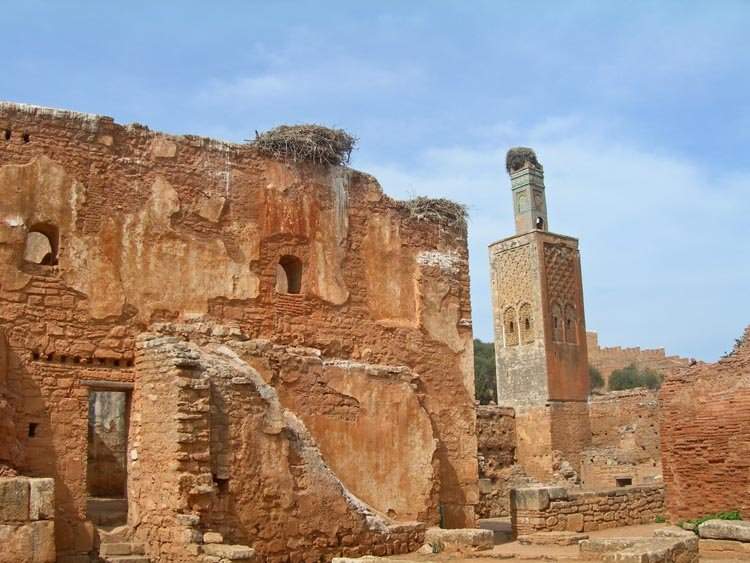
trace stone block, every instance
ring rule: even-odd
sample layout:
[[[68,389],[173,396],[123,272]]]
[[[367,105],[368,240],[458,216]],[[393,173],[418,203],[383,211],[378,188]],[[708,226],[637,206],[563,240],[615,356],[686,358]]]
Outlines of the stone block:
[[[220,533],[216,532],[205,532],[203,535],[203,544],[219,544],[223,543],[223,537]]]
[[[524,545],[559,545],[563,546],[579,544],[583,540],[588,539],[589,535],[570,532],[556,531],[551,532],[539,532],[527,535],[518,536],[518,542]]]
[[[203,553],[224,558],[233,561],[253,561],[255,558],[255,550],[249,547],[241,545],[209,544],[203,545]]]
[[[701,524],[698,528],[698,533],[701,538],[710,539],[731,540],[745,542],[750,542],[750,521],[740,521],[720,520],[716,519],[714,520],[709,520]]]
[[[4,478],[0,479],[0,522],[21,522],[28,521],[29,517],[29,478],[17,477],[19,478]]]
[[[701,558],[710,559],[731,559],[741,561],[750,561],[750,543],[730,540],[700,539],[699,544],[699,553]]]
[[[55,505],[54,488],[54,479],[50,478],[32,478],[30,484],[29,518],[32,520],[50,520],[54,518]]]
[[[569,532],[582,532],[584,529],[584,518],[583,514],[570,514],[566,519],[566,530]]]
[[[452,529],[430,528],[426,530],[425,543],[433,545],[442,545],[444,549],[471,549],[475,550],[490,549],[494,546],[494,533],[490,530],[469,528],[467,529]]]
[[[566,489],[558,487],[535,487],[531,488],[520,488],[511,490],[511,501],[512,505],[521,510],[535,510],[539,511],[548,510],[550,503],[550,493],[556,498],[560,498],[566,494]]]
[[[56,557],[54,534],[54,521],[37,521],[22,524],[0,525],[0,563],[55,563]]]

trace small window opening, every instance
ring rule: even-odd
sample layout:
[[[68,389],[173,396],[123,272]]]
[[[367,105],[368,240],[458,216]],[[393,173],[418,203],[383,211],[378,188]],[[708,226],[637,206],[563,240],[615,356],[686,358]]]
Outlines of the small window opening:
[[[35,437],[37,434],[38,423],[34,422],[30,422],[28,426],[28,436],[31,437]]]
[[[5,129],[4,132],[4,137],[5,141],[10,141],[11,137],[11,130],[9,129]]]
[[[26,238],[24,253],[24,260],[27,262],[47,266],[58,264],[58,247],[59,237],[57,228],[51,225],[45,224],[40,224],[31,228]]]
[[[509,324],[509,332],[512,333],[514,332],[514,324],[512,320]]]
[[[276,289],[277,293],[297,294],[301,293],[302,279],[302,263],[300,259],[291,255],[285,255],[280,258],[277,268],[277,280]]]
[[[541,217],[539,215],[536,219],[536,229],[541,230],[545,229],[544,228],[544,219]]]
[[[571,328],[571,321],[572,320],[568,319],[566,321],[566,328],[569,329]]]
[[[29,143],[30,141],[30,135],[27,133],[23,133],[22,138],[24,143]]]
[[[616,478],[616,486],[618,487],[622,487],[631,486],[632,484],[632,478]]]
[[[557,317],[553,317],[553,322],[554,328],[558,328],[558,319]]]
[[[529,318],[526,318],[525,321],[525,328],[526,330],[530,330],[531,327]]]
[[[214,475],[213,480],[220,494],[227,494],[229,491],[229,479],[225,478],[220,478]]]

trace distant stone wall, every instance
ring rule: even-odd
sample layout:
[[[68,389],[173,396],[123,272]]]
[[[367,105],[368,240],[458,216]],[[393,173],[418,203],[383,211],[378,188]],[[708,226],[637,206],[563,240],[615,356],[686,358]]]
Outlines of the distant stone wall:
[[[657,516],[663,514],[664,504],[664,491],[662,486],[643,486],[639,487],[627,487],[597,492],[571,491],[561,487],[541,487],[514,489],[511,492],[511,520],[514,536],[546,531],[562,531],[585,532],[630,525],[652,523]]]
[[[11,477],[13,478],[0,478],[0,563],[54,563],[56,559],[54,516],[54,481],[50,478]]]
[[[598,334],[594,332],[586,332],[588,348],[588,354],[589,364],[599,370],[607,384],[611,373],[615,370],[634,364],[639,368],[646,368],[653,369],[664,375],[677,368],[689,365],[689,359],[676,356],[667,356],[663,348],[651,349],[642,349],[638,347],[623,348],[619,347],[600,347],[598,343]]]
[[[667,379],[660,390],[661,444],[664,479],[666,487],[668,514],[674,519],[695,517],[720,511],[739,509],[744,514],[750,513],[750,326],[745,332],[742,342],[731,355],[713,364],[696,365],[677,372]]]

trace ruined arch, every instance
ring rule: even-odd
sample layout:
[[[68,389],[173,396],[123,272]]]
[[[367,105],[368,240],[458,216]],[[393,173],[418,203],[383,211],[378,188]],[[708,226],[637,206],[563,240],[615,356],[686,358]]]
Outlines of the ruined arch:
[[[25,241],[23,258],[25,262],[48,266],[55,265],[58,263],[59,242],[59,231],[57,227],[48,223],[39,223],[32,226],[28,232]]]

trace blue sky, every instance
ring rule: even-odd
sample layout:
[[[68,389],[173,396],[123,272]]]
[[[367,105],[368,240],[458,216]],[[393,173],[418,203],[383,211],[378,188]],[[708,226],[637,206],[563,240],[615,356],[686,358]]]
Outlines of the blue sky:
[[[512,145],[534,146],[545,168],[550,229],[581,239],[587,325],[605,345],[664,347],[670,352],[712,361],[727,350],[750,320],[750,154],[750,2],[592,2],[411,1],[345,2],[159,1],[89,2],[24,0],[0,2],[3,50],[0,99],[113,115],[118,122],[141,122],[156,130],[205,135],[236,141],[281,123],[318,122],[345,128],[361,138],[352,166],[376,174],[387,193],[396,197],[423,195],[450,197],[469,205],[471,267],[475,336],[492,339],[487,244],[513,233],[509,183],[503,167],[505,150]]]

